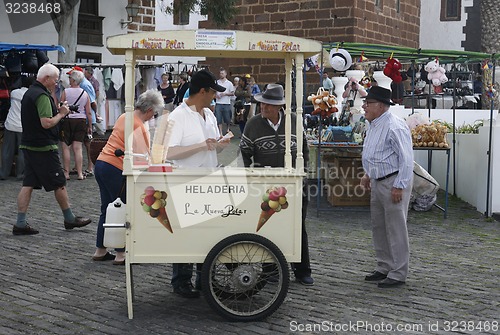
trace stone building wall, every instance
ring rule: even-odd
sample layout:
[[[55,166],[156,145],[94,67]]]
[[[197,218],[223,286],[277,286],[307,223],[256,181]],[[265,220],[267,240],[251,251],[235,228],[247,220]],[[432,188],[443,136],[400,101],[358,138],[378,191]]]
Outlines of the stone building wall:
[[[133,22],[129,24],[127,28],[129,33],[151,31],[155,31],[155,0],[129,0],[129,3],[137,3],[140,5],[140,9],[138,15],[132,18]]]
[[[129,3],[137,3],[140,5],[140,9],[138,15],[132,18],[133,22],[128,25],[127,30],[128,33],[142,32],[151,31],[155,31],[155,0],[129,0]],[[142,56],[138,59],[145,60],[153,60],[156,58],[153,56]]]
[[[375,43],[413,47],[417,48],[419,43],[420,0],[399,0],[400,6],[399,14],[396,9],[397,0],[380,0],[381,6],[375,6],[375,0],[237,0],[236,5],[239,9],[239,13],[225,29],[266,32],[307,38],[325,42],[343,41],[350,42]],[[247,73],[254,74],[259,84],[280,81],[284,80],[284,66],[280,65],[277,72],[277,62],[273,60],[226,60],[208,59],[207,63],[211,68],[213,72],[217,72],[219,67],[225,67],[231,75],[239,75]],[[309,71],[306,81],[319,82],[319,78],[314,72]],[[200,23],[200,28],[216,28],[209,20]]]

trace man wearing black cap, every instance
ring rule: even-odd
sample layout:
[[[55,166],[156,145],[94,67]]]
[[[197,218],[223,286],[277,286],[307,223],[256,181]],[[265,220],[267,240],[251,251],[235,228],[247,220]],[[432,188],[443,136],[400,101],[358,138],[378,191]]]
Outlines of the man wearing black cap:
[[[217,84],[215,76],[207,70],[201,70],[193,75],[189,91],[189,97],[170,113],[169,120],[174,122],[167,156],[168,160],[173,160],[174,164],[180,167],[217,167],[217,153],[229,144],[229,138],[221,140],[216,118],[209,107],[217,92],[224,92],[226,88]],[[200,295],[199,291],[193,287],[191,281],[193,268],[192,264],[176,263],[173,267],[173,273],[171,282],[175,293],[188,298],[194,298]]]
[[[285,116],[282,108],[285,103],[283,86],[279,84],[268,84],[264,92],[256,94],[253,98],[260,103],[260,113],[249,120],[246,125],[241,140],[240,145],[241,153],[245,167],[263,167],[267,166],[274,167],[284,167],[285,141]],[[297,281],[303,285],[310,286],[314,284],[311,273],[307,233],[305,227],[305,221],[307,213],[308,199],[306,186],[304,188],[302,202],[302,229],[301,262],[291,264]],[[292,143],[291,147],[292,161],[295,162],[297,151],[296,124],[296,114],[291,113],[291,127],[292,131],[291,138]],[[309,156],[307,143],[304,135],[303,150],[304,163],[307,167],[307,161]]]
[[[364,143],[362,157],[362,162],[365,173],[361,180],[361,185],[366,189],[371,191],[371,198],[370,205],[373,241],[376,253],[377,265],[375,271],[365,277],[365,281],[378,281],[378,287],[384,288],[398,286],[405,283],[408,271],[409,257],[409,246],[406,222],[412,186],[413,168],[413,152],[411,134],[406,122],[388,111],[390,106],[395,104],[390,101],[391,91],[379,86],[374,86],[370,90],[362,106],[365,111],[365,117],[370,123]]]

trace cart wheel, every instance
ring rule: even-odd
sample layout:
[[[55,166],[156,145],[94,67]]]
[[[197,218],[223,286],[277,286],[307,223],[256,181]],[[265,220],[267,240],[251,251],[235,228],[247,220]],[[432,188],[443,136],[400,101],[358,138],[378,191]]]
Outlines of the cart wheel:
[[[285,299],[289,284],[289,275],[288,266],[285,258],[277,246],[269,240],[259,235],[249,234],[238,234],[226,238],[215,245],[205,259],[202,272],[202,286],[204,294],[210,306],[222,316],[231,321],[254,321],[263,319],[275,312]]]

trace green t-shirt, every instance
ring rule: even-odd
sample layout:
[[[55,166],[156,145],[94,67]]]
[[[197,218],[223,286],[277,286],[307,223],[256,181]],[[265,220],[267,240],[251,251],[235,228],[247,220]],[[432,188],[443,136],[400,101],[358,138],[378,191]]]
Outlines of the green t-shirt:
[[[52,108],[50,98],[44,94],[41,94],[37,99],[35,103],[38,112],[39,118],[52,118]],[[22,145],[19,146],[19,148],[24,149],[35,151],[43,151],[58,150],[58,145],[49,145],[41,147],[37,147]]]

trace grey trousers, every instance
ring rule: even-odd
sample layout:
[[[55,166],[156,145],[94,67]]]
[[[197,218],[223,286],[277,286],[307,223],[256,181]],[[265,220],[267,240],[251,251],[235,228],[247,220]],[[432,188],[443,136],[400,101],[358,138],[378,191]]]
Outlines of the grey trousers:
[[[402,201],[393,204],[391,196],[391,191],[396,175],[381,181],[371,180],[371,198],[370,205],[373,241],[376,255],[377,263],[376,271],[386,274],[388,278],[401,281],[405,281],[408,273],[409,261],[409,242],[406,222],[407,222],[408,207],[411,193],[412,185],[403,190]]]

